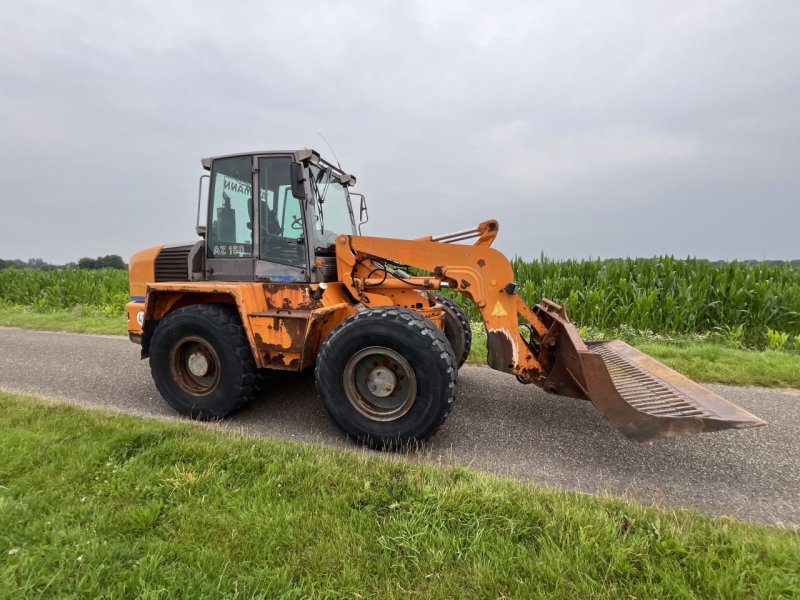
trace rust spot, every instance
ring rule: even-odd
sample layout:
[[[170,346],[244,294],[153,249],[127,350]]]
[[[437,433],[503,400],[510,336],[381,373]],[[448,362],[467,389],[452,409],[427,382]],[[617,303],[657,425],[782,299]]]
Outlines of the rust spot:
[[[306,336],[307,319],[299,318],[284,318],[277,316],[251,317],[251,324],[254,330],[254,338],[257,351],[263,367],[288,370],[300,370],[300,359]]]
[[[321,306],[321,302],[312,298],[309,286],[300,284],[270,283],[262,283],[267,308],[273,310],[281,309],[284,310],[312,310]]]
[[[269,356],[263,361],[265,368],[270,368],[282,370],[290,370],[295,371],[300,370],[300,360],[299,356],[290,358],[281,353]]]
[[[496,330],[489,330],[487,333],[487,361],[489,366],[497,370],[506,372],[509,371],[508,365],[513,365],[513,345],[510,338],[504,331]]]

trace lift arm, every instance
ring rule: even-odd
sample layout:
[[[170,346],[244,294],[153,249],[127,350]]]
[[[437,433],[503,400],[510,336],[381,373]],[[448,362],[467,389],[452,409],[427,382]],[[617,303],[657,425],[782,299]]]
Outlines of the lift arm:
[[[537,316],[517,295],[511,264],[504,255],[490,246],[500,228],[495,220],[480,223],[477,228],[443,236],[406,240],[359,236],[340,236],[337,241],[338,272],[353,295],[369,306],[385,304],[385,294],[392,290],[434,290],[449,288],[456,290],[468,298],[477,306],[486,325],[489,366],[498,370],[509,372],[531,381],[543,382],[549,370],[547,361],[543,364],[537,351],[538,340],[546,336],[551,325]],[[373,259],[406,265],[433,273],[433,277],[400,277],[388,275],[373,263]],[[525,340],[520,332],[518,315],[532,327],[532,341]],[[478,237],[474,245],[453,244],[470,237]]]
[[[406,240],[359,236],[339,236],[336,246],[338,274],[350,292],[366,306],[398,304],[400,299],[419,301],[419,292],[450,288],[469,298],[480,311],[487,333],[488,365],[494,369],[516,375],[520,381],[534,383],[551,393],[588,400],[625,435],[639,441],[681,434],[765,425],[764,421],[693,382],[621,341],[593,343],[587,346],[561,306],[545,298],[531,308],[518,295],[511,264],[503,254],[490,247],[499,229],[498,221],[488,220],[473,229],[412,240]],[[391,269],[385,262],[410,266],[434,274],[430,276],[413,276]],[[455,244],[472,238],[477,238],[473,245]]]

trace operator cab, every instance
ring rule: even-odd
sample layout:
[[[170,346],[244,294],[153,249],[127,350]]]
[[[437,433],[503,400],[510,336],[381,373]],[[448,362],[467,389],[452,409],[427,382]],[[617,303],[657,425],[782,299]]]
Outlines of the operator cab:
[[[324,160],[313,150],[248,153],[202,159],[203,167],[210,172],[209,177],[206,227],[198,226],[198,233],[205,237],[206,278],[211,280],[297,282],[316,282],[336,280],[335,241],[340,234],[353,235],[357,229],[350,196],[361,196],[359,228],[366,219],[366,205],[363,196],[348,191],[357,179]]]

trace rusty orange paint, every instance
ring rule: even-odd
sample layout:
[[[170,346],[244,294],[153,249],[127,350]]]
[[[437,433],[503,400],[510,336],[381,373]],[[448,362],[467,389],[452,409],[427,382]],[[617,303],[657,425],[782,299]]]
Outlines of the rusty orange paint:
[[[382,294],[398,292],[403,286],[417,289],[406,292],[419,294],[423,291],[436,290],[445,287],[456,290],[471,300],[479,309],[486,326],[489,365],[498,370],[512,373],[532,381],[541,381],[546,375],[546,369],[519,331],[519,316],[530,324],[537,337],[544,337],[550,329],[508,286],[515,282],[511,264],[505,256],[490,246],[499,229],[496,221],[485,221],[474,230],[478,239],[471,245],[444,243],[431,237],[409,240],[359,236],[340,236],[336,243],[337,265],[343,281],[353,295],[363,301]],[[396,263],[408,265],[433,273],[433,277],[413,277],[406,284],[395,279],[376,277],[375,268],[370,257],[389,260]]]
[[[146,321],[159,321],[176,308],[197,303],[227,303],[237,307],[257,365],[261,368],[288,370],[300,370],[313,364],[322,341],[336,325],[356,310],[341,284],[329,284],[320,300],[314,300],[311,295],[317,284],[226,282],[167,282],[151,283],[146,286],[146,303],[129,303],[129,333],[141,336],[142,330],[135,321],[135,312],[144,308]]]
[[[318,301],[312,295],[318,284],[204,281],[190,282],[154,282],[155,259],[162,247],[149,248],[134,255],[131,260],[131,295],[147,297],[145,302],[130,302],[127,307],[129,333],[141,336],[143,332],[136,315],[143,310],[145,321],[157,322],[177,308],[197,303],[227,303],[237,307],[255,359],[259,367],[298,371],[313,364],[323,341],[336,325],[359,310],[350,297],[355,296],[363,307],[400,306],[414,310],[444,329],[444,310],[430,293],[446,286],[456,289],[474,301],[481,311],[487,326],[490,366],[531,378],[539,376],[543,367],[521,339],[517,325],[518,313],[529,320],[540,338],[547,333],[547,328],[515,295],[503,294],[503,286],[514,281],[511,266],[503,255],[490,247],[499,229],[496,221],[485,221],[475,229],[476,241],[470,246],[442,243],[430,237],[417,240],[399,240],[342,235],[337,241],[337,266],[343,282],[329,284]],[[392,277],[381,278],[370,262],[370,256],[384,257],[429,271],[434,275],[412,277],[402,282]]]
[[[136,315],[143,309],[145,321],[157,322],[175,309],[195,303],[227,303],[237,307],[258,367],[298,371],[312,365],[325,338],[336,325],[359,309],[351,300],[354,295],[363,307],[400,306],[415,310],[443,330],[444,316],[442,307],[429,292],[446,287],[456,289],[476,303],[486,323],[490,366],[532,379],[542,377],[543,366],[520,336],[516,315],[521,315],[530,322],[539,337],[545,336],[548,329],[516,295],[503,293],[504,286],[514,281],[511,266],[503,255],[490,247],[499,229],[496,221],[485,221],[474,230],[477,239],[473,245],[443,243],[430,237],[417,240],[399,240],[342,235],[337,241],[337,266],[343,282],[329,283],[320,300],[313,300],[312,293],[318,284],[207,281],[187,282],[154,282],[154,264],[161,247],[153,247],[137,253],[131,260],[131,295],[146,297],[146,302],[131,302],[127,307],[129,333],[140,336],[144,334]],[[383,257],[429,271],[433,275],[412,277],[403,281],[376,273],[369,256]]]

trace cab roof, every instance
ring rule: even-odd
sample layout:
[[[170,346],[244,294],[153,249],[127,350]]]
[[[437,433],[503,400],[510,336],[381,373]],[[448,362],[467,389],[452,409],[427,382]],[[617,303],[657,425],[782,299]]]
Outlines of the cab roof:
[[[232,157],[257,155],[259,156],[268,155],[292,155],[297,157],[301,162],[322,165],[332,170],[344,185],[354,185],[356,181],[356,177],[343,171],[339,166],[322,159],[320,153],[313,149],[303,148],[304,149],[286,150],[269,150],[261,151],[241,152],[204,158],[201,159],[201,164],[205,170],[210,171],[213,160]]]

